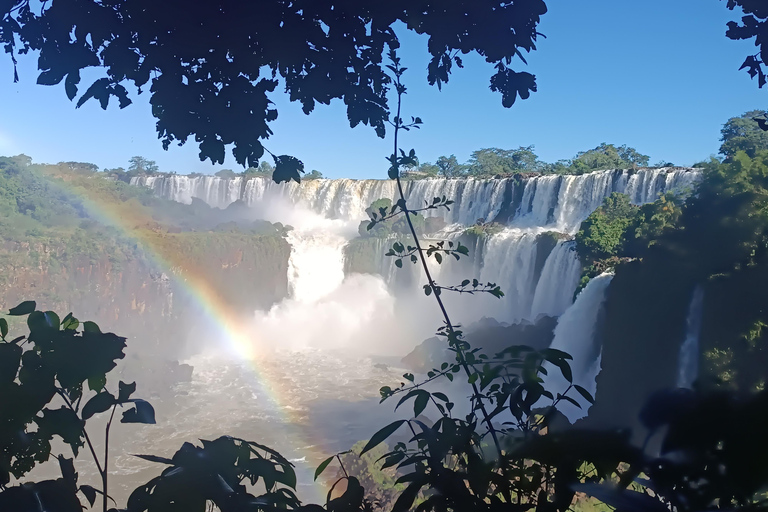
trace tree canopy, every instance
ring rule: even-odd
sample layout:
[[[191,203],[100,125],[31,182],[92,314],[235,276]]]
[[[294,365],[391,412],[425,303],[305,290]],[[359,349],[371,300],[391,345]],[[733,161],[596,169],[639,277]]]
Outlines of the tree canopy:
[[[535,49],[540,18],[547,10],[543,0],[492,1],[468,3],[431,0],[355,1],[267,0],[259,2],[224,0],[193,2],[58,0],[52,3],[11,0],[0,6],[0,40],[15,67],[17,55],[38,50],[39,85],[64,84],[67,96],[79,106],[93,97],[105,109],[114,95],[122,109],[131,103],[127,86],[135,86],[139,93],[148,89],[159,138],[166,150],[171,143],[185,144],[192,137],[199,146],[201,160],[223,163],[228,145],[239,165],[256,167],[266,148],[261,143],[273,133],[269,125],[279,115],[270,97],[279,87],[309,115],[318,103],[329,104],[334,98],[345,101],[350,126],[369,125],[383,138],[390,112],[386,96],[392,83],[382,57],[400,45],[395,26],[428,36],[427,50],[431,57],[427,71],[428,83],[439,86],[448,80],[454,66],[462,67],[461,55],[477,52],[496,67],[489,88],[501,94],[503,106],[510,107],[518,97],[525,99],[537,89],[534,75],[512,69],[513,59]],[[88,67],[98,68],[102,76],[81,90],[81,71]]]
[[[768,149],[768,133],[761,129],[756,119],[765,118],[768,112],[763,110],[752,110],[738,117],[731,118],[726,122],[721,130],[721,138],[722,144],[719,151],[727,159],[732,159],[738,151],[744,151],[750,158],[754,158],[758,151]]]

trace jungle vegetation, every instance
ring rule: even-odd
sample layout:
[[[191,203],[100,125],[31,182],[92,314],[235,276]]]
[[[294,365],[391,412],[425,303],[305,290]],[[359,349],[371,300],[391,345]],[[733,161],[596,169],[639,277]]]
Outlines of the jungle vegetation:
[[[754,373],[740,370],[735,389],[709,394],[680,390],[653,395],[639,420],[658,446],[633,445],[625,431],[602,432],[563,428],[557,405],[578,395],[591,402],[589,393],[575,385],[556,395],[544,388],[542,374],[554,370],[571,382],[568,353],[512,346],[497,354],[481,354],[451,320],[440,295],[467,289],[499,295],[500,289],[469,279],[460,285],[438,284],[430,274],[426,259],[464,258],[468,248],[445,241],[423,247],[411,218],[420,206],[408,205],[402,195],[401,170],[418,164],[415,151],[401,151],[397,135],[421,123],[401,116],[404,70],[394,52],[398,45],[393,23],[430,36],[428,80],[438,86],[447,81],[454,65],[461,68],[459,53],[478,52],[497,67],[489,82],[507,108],[536,90],[535,76],[511,69],[512,58],[535,48],[537,22],[547,8],[541,0],[436,5],[432,2],[268,3],[192,3],[175,10],[162,3],[134,0],[118,3],[65,0],[34,10],[29,2],[11,1],[0,10],[0,38],[11,58],[31,50],[40,52],[40,84],[64,84],[68,97],[81,103],[95,97],[105,108],[113,95],[123,107],[131,102],[123,82],[148,88],[163,145],[195,138],[203,158],[222,163],[228,144],[239,164],[255,167],[266,150],[262,144],[277,113],[266,99],[277,83],[260,75],[265,66],[285,80],[288,95],[311,113],[316,103],[344,98],[351,126],[368,123],[382,137],[389,121],[394,138],[389,175],[401,187],[400,199],[383,212],[373,212],[369,227],[396,217],[404,218],[412,238],[392,245],[390,257],[421,265],[428,280],[423,293],[433,297],[446,322],[437,330],[455,357],[429,372],[422,381],[407,373],[400,384],[381,388],[382,401],[400,397],[398,408],[407,404],[407,416],[379,429],[360,451],[363,456],[401,429],[411,435],[383,454],[383,465],[398,470],[396,485],[405,484],[391,510],[565,512],[578,492],[587,493],[622,511],[762,510],[766,509],[768,394],[761,380],[765,293],[765,155],[735,155],[712,169],[680,215],[681,230],[665,228],[636,260],[617,270],[617,282],[649,283],[686,268],[682,284],[666,284],[668,301],[702,282],[725,299],[731,321],[713,335],[729,349],[737,347],[755,359]],[[109,510],[109,453],[96,454],[88,434],[96,414],[108,414],[106,438],[119,407],[123,423],[154,423],[154,412],[149,402],[135,397],[136,383],[116,382],[108,375],[124,355],[125,339],[68,315],[62,317],[27,300],[8,311],[8,316],[27,318],[25,333],[11,332],[5,318],[0,319],[0,418],[0,505],[7,510],[81,511],[85,502]],[[256,442],[226,437],[182,446],[173,456],[138,455],[165,468],[159,475],[132,492],[126,511],[204,511],[213,505],[224,512],[294,510],[341,512],[374,509],[358,478],[343,471],[344,492],[321,505],[301,504],[295,493],[296,479],[292,464],[275,451]],[[601,214],[616,228],[594,229],[594,254],[623,247],[622,199],[614,197]],[[729,37],[763,40],[767,12],[757,0],[728,0],[729,9],[740,5],[747,14],[742,25],[729,26]],[[454,414],[455,398],[428,389],[435,379],[462,380],[467,383],[469,414]],[[276,181],[300,180],[304,167],[294,156],[274,155]],[[92,456],[101,477],[101,488],[79,484],[73,458]],[[35,465],[59,464],[61,478],[12,484],[11,477],[23,478]],[[105,75],[80,93],[80,69],[94,65]],[[762,50],[743,65],[764,85]],[[428,407],[438,420],[429,425],[419,418]],[[735,292],[745,289],[752,300],[734,303]],[[437,198],[430,208],[450,207],[451,198]],[[320,475],[340,454],[323,461],[315,474]],[[467,9],[484,22],[467,26]],[[388,103],[390,88],[396,93],[396,111]],[[52,447],[54,438],[64,442],[60,453]],[[247,31],[243,20],[258,20]]]

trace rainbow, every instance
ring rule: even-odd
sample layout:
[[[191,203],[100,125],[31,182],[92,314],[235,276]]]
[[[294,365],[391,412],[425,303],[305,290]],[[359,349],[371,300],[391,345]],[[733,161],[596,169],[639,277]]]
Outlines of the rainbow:
[[[299,415],[299,411],[289,407],[288,391],[280,380],[270,376],[255,342],[253,327],[247,326],[231,309],[224,298],[207,277],[206,272],[177,252],[160,243],[162,234],[147,228],[157,223],[144,211],[144,206],[135,201],[109,201],[88,193],[87,189],[73,185],[64,179],[53,179],[48,175],[43,175],[49,183],[78,198],[90,216],[102,224],[115,228],[122,234],[139,243],[154,264],[165,271],[199,308],[211,325],[216,326],[222,338],[233,352],[249,363],[254,372],[254,376],[268,393],[268,399],[284,421],[299,427],[300,431],[292,441],[292,446],[301,447],[305,460],[311,471],[305,471],[311,482],[315,466],[332,454],[322,452],[319,446],[324,444]],[[332,482],[333,470],[326,470],[325,475],[312,485],[312,496],[303,496],[305,500],[325,500],[325,492]],[[299,484],[307,483],[301,479],[303,471],[299,471]]]

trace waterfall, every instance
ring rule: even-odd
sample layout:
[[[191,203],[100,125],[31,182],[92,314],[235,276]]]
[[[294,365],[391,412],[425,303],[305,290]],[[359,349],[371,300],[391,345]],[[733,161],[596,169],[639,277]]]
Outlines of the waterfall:
[[[454,201],[449,211],[443,208],[424,212],[425,216],[441,216],[447,223],[474,224],[477,220],[492,221],[504,210],[512,207],[515,187],[523,186],[522,199],[512,222],[515,227],[548,227],[554,230],[573,233],[587,216],[602,203],[603,199],[614,192],[628,193],[633,203],[640,204],[655,200],[660,193],[690,189],[700,177],[700,171],[684,168],[662,168],[656,169],[598,171],[581,175],[549,175],[529,177],[518,181],[512,178],[500,179],[477,179],[473,178],[412,180],[404,182],[406,197],[412,207],[417,208],[431,203],[434,197],[445,197]],[[221,178],[214,176],[169,176],[131,178],[131,184],[151,188],[158,196],[189,204],[195,197],[215,207],[224,208],[239,199],[251,207],[266,200],[282,199],[294,205],[301,205],[327,218],[359,221],[366,218],[365,209],[374,201],[381,198],[395,199],[397,195],[395,181],[388,180],[321,179],[277,184],[268,178]]]
[[[547,258],[533,296],[531,319],[535,320],[539,315],[561,316],[571,304],[573,295],[577,287],[581,271],[581,266],[575,250],[575,242],[566,240],[567,241],[559,241]]]
[[[677,386],[681,388],[692,388],[698,376],[699,366],[699,342],[702,319],[704,294],[701,286],[696,286],[692,296],[687,317],[687,327],[685,339],[680,348],[678,368],[678,377]]]
[[[312,303],[331,293],[339,287],[344,279],[343,248],[347,241],[345,237],[330,229],[305,229],[290,230],[286,238],[291,246],[291,252],[288,263],[288,280],[290,297],[301,302]]]
[[[554,331],[554,338],[550,347],[570,354],[573,358],[570,362],[573,378],[573,383],[582,386],[594,396],[596,391],[595,379],[600,370],[601,348],[594,338],[606,292],[613,277],[612,273],[604,273],[592,279],[580,293],[573,304],[562,314]],[[578,394],[572,391],[569,395],[580,403],[581,409],[563,401],[557,408],[572,422],[586,415],[590,404]],[[568,384],[559,371],[551,365],[546,365],[548,373],[544,387],[554,394],[564,392]]]
[[[410,207],[417,208],[431,204],[434,197],[446,197],[454,202],[449,209],[443,208],[422,212],[426,217],[441,217],[450,227],[440,235],[453,239],[478,221],[504,220],[506,227],[498,233],[478,239],[476,268],[469,268],[452,261],[439,266],[432,261],[431,266],[440,284],[457,284],[466,277],[498,284],[506,296],[500,300],[486,295],[448,299],[457,307],[464,323],[487,315],[506,322],[533,321],[540,315],[561,315],[570,307],[581,268],[571,242],[561,239],[548,254],[538,243],[543,232],[555,232],[559,238],[569,238],[577,231],[582,221],[613,192],[627,193],[635,205],[655,200],[662,192],[690,190],[699,178],[700,171],[683,168],[598,171],[581,175],[548,175],[500,179],[429,179],[403,181],[404,191]],[[397,189],[393,180],[319,179],[277,184],[268,178],[222,178],[211,176],[173,176],[132,178],[131,184],[150,188],[159,196],[187,204],[196,198],[220,209],[238,200],[251,208],[254,216],[295,226],[291,212],[299,209],[325,221],[343,223],[354,233],[357,223],[367,218],[365,210],[375,200],[382,198],[396,199]],[[292,248],[289,280],[293,300],[312,303],[333,292],[343,281],[343,245],[352,234],[341,235],[326,222],[306,231],[298,229],[287,236]],[[418,268],[407,263],[402,270],[394,266],[395,259],[383,257],[378,263],[379,273],[392,290],[401,289],[406,296],[424,284]],[[383,245],[389,247],[394,240],[386,240]],[[308,272],[318,272],[313,278]]]
[[[486,312],[485,316],[492,316],[502,321],[512,322],[531,319],[531,304],[536,286],[534,269],[537,256],[537,233],[529,230],[508,229],[490,237],[486,243],[483,256],[483,263],[479,279],[484,283],[491,282],[500,286],[506,297],[500,300],[488,296],[478,300],[472,296],[465,306],[472,309],[479,309]]]

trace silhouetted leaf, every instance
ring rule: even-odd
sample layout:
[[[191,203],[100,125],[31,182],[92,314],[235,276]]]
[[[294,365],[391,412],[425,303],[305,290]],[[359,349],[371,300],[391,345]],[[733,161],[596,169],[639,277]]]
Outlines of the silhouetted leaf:
[[[335,454],[334,456],[329,457],[322,462],[316,469],[314,475],[314,480],[316,481],[318,477],[322,474],[327,467],[333,460],[335,458]]]
[[[173,465],[174,463],[172,460],[167,458],[151,455],[133,454],[133,456],[152,462],[160,463],[164,464]]]
[[[419,416],[424,410],[429,402],[430,393],[424,390],[418,390],[420,391],[414,401],[414,417]]]
[[[586,389],[579,385],[574,384],[574,387],[579,394],[586,400],[591,404],[594,404],[594,399],[592,396]]]
[[[365,453],[376,447],[390,436],[401,426],[407,421],[404,420],[398,420],[384,427],[374,434],[360,453],[361,457]]]
[[[6,319],[4,318],[0,318],[0,337],[4,339],[7,335],[8,333],[8,324]]]
[[[301,175],[304,171],[304,165],[302,161],[292,156],[286,155],[274,156],[275,168],[273,172],[273,180],[278,183],[288,182],[292,180],[298,183],[301,181]]]
[[[105,374],[88,378],[88,386],[90,390],[99,392],[105,387],[107,379]]]
[[[93,506],[95,502],[97,493],[96,489],[89,485],[81,485],[79,489],[86,498],[90,505]]]
[[[95,414],[107,411],[114,405],[117,403],[114,396],[108,392],[104,391],[104,392],[99,393],[90,399],[85,405],[82,410],[82,416],[85,421],[90,418]]]
[[[25,301],[15,307],[10,309],[8,314],[12,316],[21,316],[26,315],[36,310],[36,301]]]
[[[155,424],[155,412],[153,406],[144,400],[138,399],[133,399],[129,401],[134,403],[135,407],[124,412],[120,423],[132,423]]]
[[[99,326],[95,323],[91,321],[87,321],[83,322],[83,331],[86,332],[101,333]]]
[[[136,383],[127,384],[121,381],[119,383],[119,391],[117,400],[120,404],[126,402],[135,391],[136,389]]]

